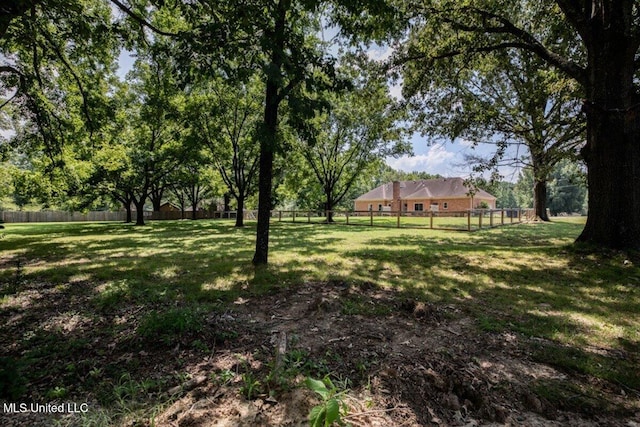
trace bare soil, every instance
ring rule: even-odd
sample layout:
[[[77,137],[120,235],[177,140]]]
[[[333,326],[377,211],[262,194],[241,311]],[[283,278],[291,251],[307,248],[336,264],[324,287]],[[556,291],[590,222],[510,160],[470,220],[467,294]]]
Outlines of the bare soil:
[[[1,314],[6,334],[0,343],[11,356],[11,336],[24,332],[25,323],[48,325],[54,330],[81,331],[92,339],[66,357],[78,363],[90,359],[105,368],[118,363],[128,366],[135,378],[166,378],[179,371],[184,375],[148,391],[147,402],[164,402],[153,415],[155,426],[308,426],[308,413],[319,398],[303,385],[304,375],[328,373],[335,383],[348,391],[343,398],[349,409],[342,420],[354,426],[640,426],[640,400],[636,392],[574,372],[563,372],[531,357],[537,347],[554,344],[508,332],[485,332],[463,305],[444,305],[425,303],[368,283],[355,285],[339,282],[303,284],[258,297],[240,298],[219,311],[206,314],[207,327],[196,338],[208,348],[203,352],[185,344],[194,340],[190,336],[169,348],[161,342],[141,342],[125,326],[113,337],[103,333],[99,323],[79,311],[75,316],[44,310],[38,312],[22,310],[19,304]],[[54,420],[75,426],[80,419],[68,416],[2,413],[0,425],[50,425]],[[99,406],[98,391],[92,390],[90,374],[79,375],[79,383],[64,400],[89,401],[93,407]],[[142,315],[133,306],[112,317],[99,318],[110,324],[136,325]],[[29,399],[47,401],[43,395],[57,380],[46,375],[37,383],[29,384]],[[150,416],[143,420],[123,413],[121,424],[131,426],[151,425]],[[282,382],[270,373],[294,372]],[[40,367],[46,370],[46,363],[59,363],[54,355]],[[247,384],[255,382],[255,389],[248,393]],[[82,304],[82,297],[67,304]],[[292,362],[290,354],[299,356]]]

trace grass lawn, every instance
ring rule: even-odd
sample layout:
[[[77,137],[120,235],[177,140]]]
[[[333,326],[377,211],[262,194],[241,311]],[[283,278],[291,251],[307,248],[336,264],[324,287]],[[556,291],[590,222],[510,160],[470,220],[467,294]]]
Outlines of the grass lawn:
[[[519,224],[469,233],[438,230],[272,222],[270,265],[256,270],[251,264],[254,245],[255,222],[237,230],[230,221],[157,221],[141,227],[118,223],[7,224],[0,242],[0,319],[3,323],[0,354],[0,386],[5,400],[93,399],[107,409],[137,393],[158,389],[176,379],[149,378],[147,384],[135,375],[139,358],[114,361],[109,358],[114,346],[124,342],[142,356],[150,352],[150,341],[176,346],[181,335],[196,334],[204,328],[207,312],[223,313],[237,299],[272,294],[311,282],[369,284],[424,303],[453,306],[472,319],[480,333],[511,333],[541,341],[530,353],[531,359],[617,386],[637,400],[640,392],[640,274],[638,255],[607,251],[598,253],[570,245],[583,227],[584,218],[566,218],[543,224]],[[551,399],[562,399],[562,388],[541,384],[536,393]],[[219,341],[233,336],[233,331],[216,331]],[[208,346],[196,338],[187,344],[194,348]],[[180,365],[176,367],[174,376],[180,376]],[[352,300],[350,309],[358,311]],[[77,350],[82,356],[70,356]]]

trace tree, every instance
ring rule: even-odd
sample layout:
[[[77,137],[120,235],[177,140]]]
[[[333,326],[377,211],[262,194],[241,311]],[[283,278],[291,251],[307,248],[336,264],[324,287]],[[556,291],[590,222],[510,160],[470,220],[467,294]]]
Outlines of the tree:
[[[30,160],[37,181],[38,203],[45,207],[54,206],[69,210],[86,209],[94,206],[101,200],[89,197],[90,191],[88,179],[91,175],[91,158],[94,153],[95,143],[101,139],[102,126],[111,120],[108,95],[109,83],[115,69],[115,59],[119,49],[117,37],[111,26],[111,9],[105,0],[63,0],[54,2],[30,0],[4,2],[0,9],[0,106],[0,119],[10,117],[12,123],[8,127],[3,119],[2,127],[12,129],[11,144]]]
[[[510,208],[517,207],[518,205],[514,192],[514,184],[510,182],[504,181],[495,182],[485,190],[496,197],[496,208]]]
[[[255,77],[246,83],[225,82],[219,78],[203,86],[200,98],[196,102],[194,114],[199,125],[191,137],[203,141],[210,153],[212,161],[222,178],[230,195],[235,199],[237,208],[235,227],[244,226],[244,208],[246,199],[256,191],[259,156],[259,145],[257,141],[257,127],[260,122],[261,96],[263,85]]]
[[[181,163],[166,177],[169,192],[174,196],[180,206],[183,220],[185,217],[185,209],[188,204],[191,208],[191,216],[193,220],[197,219],[197,211],[202,201],[220,193],[219,189],[221,185],[219,176],[216,170],[208,166],[212,161],[203,153],[204,149],[195,147],[191,147]]]
[[[106,194],[116,201],[121,203],[126,213],[125,223],[132,223],[132,207],[136,182],[136,178],[131,161],[127,151],[126,142],[130,137],[126,128],[123,131],[114,136],[112,140],[98,148],[93,158],[94,168],[90,181],[93,185],[96,193],[101,194]]]
[[[352,90],[342,93],[325,93],[331,106],[329,110],[316,113],[307,136],[300,139],[298,147],[313,172],[324,193],[324,209],[327,213],[327,221],[332,222],[332,210],[345,196],[364,169],[377,159],[409,153],[411,148],[403,141],[399,123],[403,117],[402,112],[388,93],[388,88],[385,81],[373,77],[365,78],[360,77]],[[363,70],[353,69],[350,73],[364,75]]]
[[[144,225],[144,205],[154,185],[159,186],[168,174],[181,163],[183,156],[184,125],[183,121],[184,99],[175,83],[171,60],[161,52],[152,48],[146,55],[141,54],[134,65],[132,89],[135,97],[130,114],[130,119],[134,124],[131,135],[132,140],[128,142],[128,153],[134,173],[133,203],[136,208],[136,225]]]
[[[460,56],[472,57],[503,49],[519,49],[537,56],[578,83],[585,97],[583,108],[586,115],[587,141],[581,152],[587,166],[589,197],[589,216],[585,227],[578,240],[602,246],[621,248],[640,248],[640,165],[640,122],[637,72],[640,64],[636,59],[640,42],[640,23],[637,3],[631,0],[610,1],[590,0],[581,1],[563,0],[501,2],[492,0],[476,0],[461,2],[452,0],[438,1],[421,2],[419,9],[412,9],[412,18],[404,23],[412,25],[407,38],[412,46],[420,45],[428,47],[420,51],[404,50],[404,60],[424,59],[438,61]],[[554,33],[557,28],[563,28],[562,35],[570,31],[570,37],[543,40],[535,36],[541,32]],[[577,45],[574,49],[565,50],[567,42]]]
[[[56,2],[32,0],[22,2],[11,1],[2,7],[3,16],[0,20],[0,93],[5,99],[0,102],[0,112],[6,114],[9,106],[18,120],[27,123],[24,129],[30,137],[19,136],[49,157],[56,168],[64,166],[59,157],[61,147],[65,143],[74,143],[81,140],[86,144],[98,129],[110,110],[105,106],[107,83],[114,70],[114,59],[117,54],[117,41],[110,29],[111,17],[109,5],[102,0],[64,0]]]
[[[533,196],[534,178],[533,173],[530,167],[526,167],[521,170],[517,181],[514,187],[515,198],[517,202],[517,206],[524,208],[533,208]]]
[[[536,216],[548,222],[546,205],[548,176],[561,159],[575,155],[584,141],[584,123],[580,114],[577,85],[554,70],[546,69],[540,59],[518,50],[492,52],[479,57],[474,61],[457,57],[452,61],[434,66],[429,77],[424,77],[418,62],[406,68],[405,77],[412,92],[413,108],[420,110],[419,121],[424,123],[424,132],[431,135],[465,139],[472,142],[474,148],[481,146],[495,146],[493,154],[486,158],[479,155],[467,156],[467,161],[474,165],[474,172],[492,171],[497,176],[499,166],[507,165],[513,167],[530,166],[535,178],[534,193],[534,208]],[[438,89],[435,97],[432,93],[437,84]]]
[[[548,203],[549,209],[554,216],[560,213],[583,213],[583,208],[587,191],[584,172],[578,163],[573,162],[566,160],[562,160],[554,169],[551,174],[549,186]]]
[[[307,2],[291,0],[279,0],[274,3],[260,4],[261,9],[268,12],[263,15],[266,19],[259,28],[254,29],[263,35],[260,44],[264,48],[265,59],[263,70],[265,80],[264,118],[260,133],[260,141],[258,218],[255,253],[252,261],[255,266],[268,263],[269,237],[269,225],[271,216],[273,168],[274,156],[279,148],[278,133],[280,104],[287,98],[294,114],[304,117],[310,116],[315,108],[312,101],[306,99],[293,97],[294,89],[303,82],[310,88],[326,82],[326,77],[318,81],[314,78],[315,68],[327,68],[331,76],[331,62],[327,62],[312,41],[314,37],[309,35],[311,13],[318,6],[318,2]]]
[[[261,123],[257,130],[260,150],[258,189],[258,222],[256,234],[256,249],[253,259],[253,265],[266,264],[268,259],[270,210],[272,206],[273,165],[275,156],[282,151],[278,129],[281,123],[280,106],[286,100],[292,106],[290,119],[299,124],[319,107],[313,100],[299,97],[298,87],[303,85],[307,88],[331,85],[333,61],[318,49],[318,42],[315,34],[321,24],[317,11],[322,3],[316,0],[309,1],[287,0],[248,0],[240,6],[211,0],[203,0],[198,2],[170,5],[181,10],[184,21],[189,27],[181,32],[183,47],[179,61],[186,76],[194,72],[208,72],[222,70],[227,77],[246,81],[247,77],[257,73],[264,86]],[[317,70],[326,71],[319,80]]]

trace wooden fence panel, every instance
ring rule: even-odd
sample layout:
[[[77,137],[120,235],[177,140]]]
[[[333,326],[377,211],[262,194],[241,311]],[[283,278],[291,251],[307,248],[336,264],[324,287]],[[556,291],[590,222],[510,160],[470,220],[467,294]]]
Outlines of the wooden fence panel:
[[[126,217],[126,212],[93,211],[85,213],[57,211],[39,211],[35,212],[25,211],[1,211],[0,218],[3,222],[8,223],[51,222],[64,222],[87,221],[124,221]]]

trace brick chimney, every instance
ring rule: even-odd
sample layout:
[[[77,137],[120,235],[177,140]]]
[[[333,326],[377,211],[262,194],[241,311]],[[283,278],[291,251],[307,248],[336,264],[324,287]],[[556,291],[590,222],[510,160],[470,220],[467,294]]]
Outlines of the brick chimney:
[[[393,187],[392,211],[397,211],[401,210],[401,206],[400,187],[400,182],[398,181],[393,181],[392,185]]]

